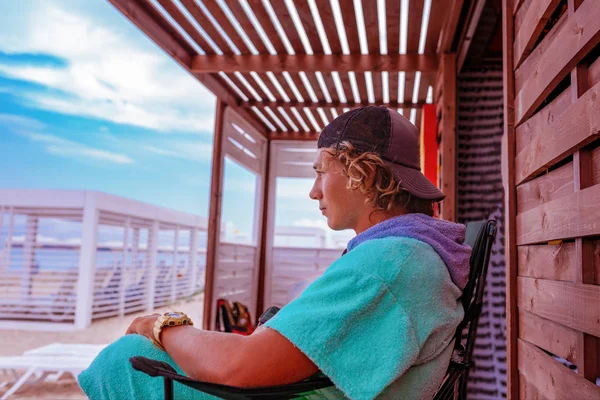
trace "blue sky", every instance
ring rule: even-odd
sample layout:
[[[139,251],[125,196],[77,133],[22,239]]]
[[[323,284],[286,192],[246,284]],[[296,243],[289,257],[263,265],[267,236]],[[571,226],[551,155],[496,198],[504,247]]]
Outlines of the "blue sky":
[[[25,0],[4,5],[0,18],[0,188],[45,188],[98,190],[204,216],[208,211],[214,106],[214,96],[164,53],[107,2],[102,0],[76,0],[46,1]],[[249,215],[253,208],[247,201],[240,207],[240,198],[253,199],[252,174],[229,161],[225,169],[226,176],[223,221],[243,232],[251,231],[252,219]],[[284,187],[278,191],[277,225],[325,226],[325,222],[316,205],[308,199],[309,179],[301,182],[283,182]]]

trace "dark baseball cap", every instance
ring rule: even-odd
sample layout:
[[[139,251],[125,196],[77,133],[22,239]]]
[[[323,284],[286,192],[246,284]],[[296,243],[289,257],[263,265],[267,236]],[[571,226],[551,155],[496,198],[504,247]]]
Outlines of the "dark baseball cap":
[[[337,148],[341,142],[347,141],[351,143],[359,153],[372,152],[378,154],[389,168],[396,181],[400,183],[401,187],[413,195],[422,199],[437,201],[442,201],[446,197],[440,190],[423,175],[420,169],[420,137],[417,128],[407,119],[395,111],[383,106],[368,106],[349,111],[336,118],[322,130],[318,140],[318,148]]]

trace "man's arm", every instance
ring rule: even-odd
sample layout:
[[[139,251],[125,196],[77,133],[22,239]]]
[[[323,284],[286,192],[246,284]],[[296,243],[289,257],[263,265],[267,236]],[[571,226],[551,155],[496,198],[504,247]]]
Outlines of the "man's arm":
[[[239,387],[257,387],[287,384],[303,380],[318,372],[318,367],[296,347],[278,332],[268,328],[259,329],[249,336],[200,330],[190,326],[179,326],[162,329],[161,338],[163,346],[179,367],[191,378],[207,382]],[[152,338],[152,328],[157,315],[135,319],[127,333],[138,333]]]

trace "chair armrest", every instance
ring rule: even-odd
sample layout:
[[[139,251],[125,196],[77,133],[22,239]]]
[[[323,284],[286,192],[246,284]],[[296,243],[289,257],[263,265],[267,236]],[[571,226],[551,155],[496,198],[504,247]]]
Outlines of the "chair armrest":
[[[224,385],[208,383],[194,380],[186,376],[178,374],[168,363],[139,356],[129,358],[133,368],[146,374],[153,377],[162,377],[168,380],[174,380],[191,388],[197,390],[225,399],[237,400],[256,399],[290,399],[301,393],[333,386],[331,380],[325,376],[312,377],[302,382],[286,385],[282,385],[258,388],[241,388]]]

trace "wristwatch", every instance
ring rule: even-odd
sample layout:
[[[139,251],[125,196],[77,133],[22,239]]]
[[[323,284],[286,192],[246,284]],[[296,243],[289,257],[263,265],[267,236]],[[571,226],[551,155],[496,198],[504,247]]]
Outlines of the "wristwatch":
[[[167,312],[162,315],[158,317],[154,324],[153,333],[153,340],[154,344],[162,350],[165,350],[160,338],[160,335],[164,327],[169,327],[185,325],[193,325],[192,320],[184,313],[180,311],[176,312]]]

